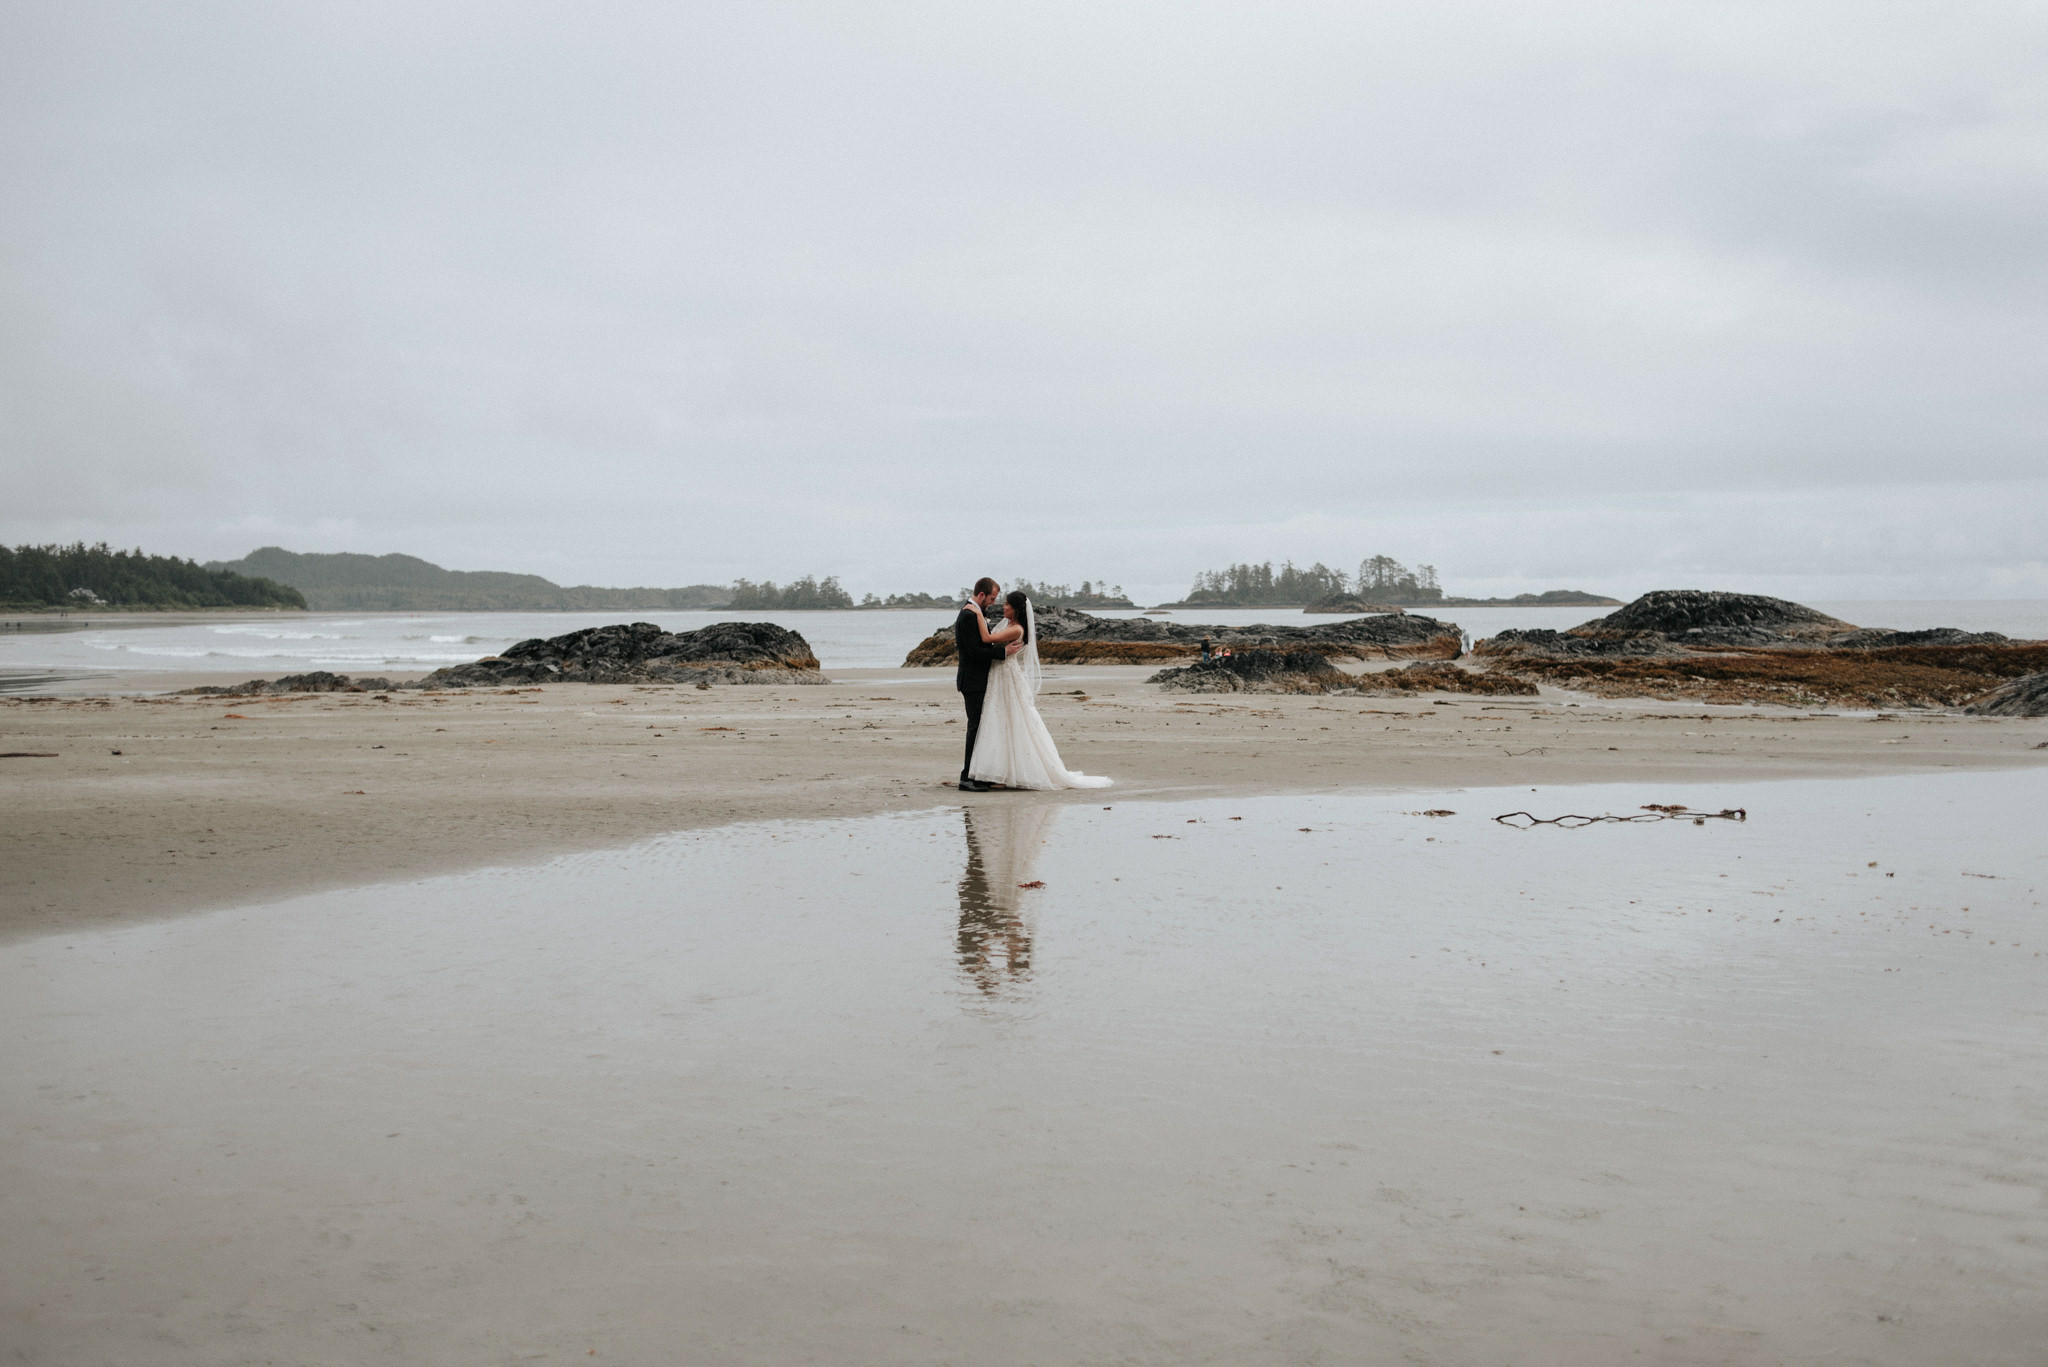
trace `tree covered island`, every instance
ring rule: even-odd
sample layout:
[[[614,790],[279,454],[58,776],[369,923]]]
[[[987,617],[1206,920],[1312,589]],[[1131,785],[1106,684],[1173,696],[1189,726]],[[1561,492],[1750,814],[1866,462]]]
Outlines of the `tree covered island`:
[[[1198,573],[1189,594],[1181,602],[1161,605],[1174,608],[1215,607],[1293,607],[1324,611],[1372,611],[1379,607],[1442,606],[1585,606],[1617,604],[1618,600],[1576,590],[1555,590],[1506,598],[1473,598],[1445,596],[1435,566],[1422,564],[1412,570],[1390,556],[1374,555],[1361,560],[1355,575],[1316,562],[1304,569],[1287,560],[1276,570],[1272,562],[1234,564],[1222,569]]]

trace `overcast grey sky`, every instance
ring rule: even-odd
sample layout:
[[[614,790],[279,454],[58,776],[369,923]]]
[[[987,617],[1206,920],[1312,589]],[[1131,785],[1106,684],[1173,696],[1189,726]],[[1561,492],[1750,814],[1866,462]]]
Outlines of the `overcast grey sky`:
[[[208,559],[257,547],[414,553],[453,567],[532,570],[568,582],[668,584],[837,572],[853,589],[952,588],[983,569],[1179,594],[1195,570],[1240,558],[1432,561],[1455,592],[1727,586],[1809,597],[2048,596],[2048,6],[2038,3],[1745,3],[939,4],[10,3],[0,9],[0,542],[102,539]]]

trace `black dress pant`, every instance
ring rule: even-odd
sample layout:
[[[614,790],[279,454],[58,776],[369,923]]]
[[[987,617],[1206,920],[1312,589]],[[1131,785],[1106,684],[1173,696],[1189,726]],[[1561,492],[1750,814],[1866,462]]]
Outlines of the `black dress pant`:
[[[982,715],[986,693],[985,689],[970,691],[962,690],[967,719],[965,742],[965,753],[960,779],[963,783],[969,780],[969,773]]]

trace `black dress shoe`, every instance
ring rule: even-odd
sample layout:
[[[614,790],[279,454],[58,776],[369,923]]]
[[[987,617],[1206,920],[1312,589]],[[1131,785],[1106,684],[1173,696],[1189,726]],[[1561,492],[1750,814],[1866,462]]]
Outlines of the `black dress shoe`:
[[[971,792],[985,792],[992,791],[991,785],[974,779],[968,779],[960,782],[957,786],[960,791]]]

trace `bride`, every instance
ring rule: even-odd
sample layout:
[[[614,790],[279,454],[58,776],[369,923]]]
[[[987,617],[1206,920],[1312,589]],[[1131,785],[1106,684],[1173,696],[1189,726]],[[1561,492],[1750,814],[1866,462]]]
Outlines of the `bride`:
[[[970,778],[1011,788],[1032,789],[1098,788],[1111,786],[1112,779],[1066,770],[1034,702],[1041,678],[1035,617],[1027,594],[1016,590],[1005,596],[1005,624],[992,633],[978,606],[972,614],[986,644],[1022,642],[1024,648],[989,668],[987,696],[969,771]]]

